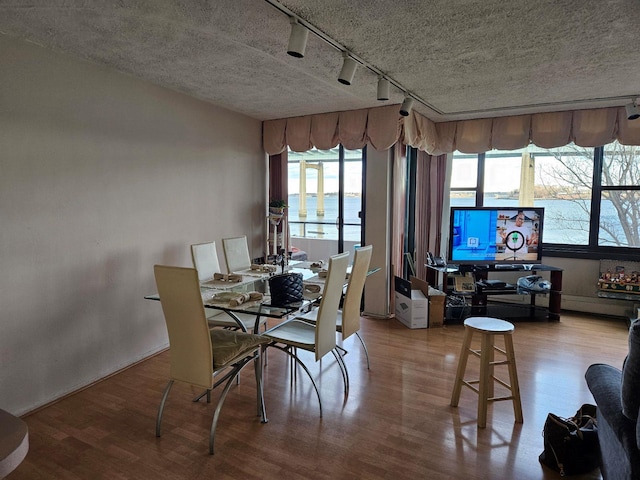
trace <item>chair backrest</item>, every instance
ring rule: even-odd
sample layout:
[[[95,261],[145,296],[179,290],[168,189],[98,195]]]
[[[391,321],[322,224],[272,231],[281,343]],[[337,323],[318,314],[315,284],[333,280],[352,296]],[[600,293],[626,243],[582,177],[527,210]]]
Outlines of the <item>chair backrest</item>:
[[[225,260],[228,273],[246,270],[251,267],[251,258],[249,252],[247,238],[245,235],[240,237],[226,238],[222,239]]]
[[[209,389],[213,387],[213,357],[211,340],[200,289],[197,271],[191,268],[155,265],[154,272],[158,291],[166,323],[170,346],[170,377],[175,380],[184,382]]]
[[[360,310],[362,295],[369,267],[372,254],[372,246],[368,245],[355,250],[354,261],[345,296],[342,311],[342,338],[345,339],[360,329]]]
[[[349,260],[349,252],[329,257],[328,269],[322,296],[316,319],[315,344],[316,361],[320,359],[327,353],[336,347],[336,324],[340,300],[345,282],[347,269]]]
[[[202,282],[213,278],[214,273],[220,273],[221,271],[217,254],[215,242],[204,243],[191,245],[191,253],[193,265],[197,271],[199,280]]]

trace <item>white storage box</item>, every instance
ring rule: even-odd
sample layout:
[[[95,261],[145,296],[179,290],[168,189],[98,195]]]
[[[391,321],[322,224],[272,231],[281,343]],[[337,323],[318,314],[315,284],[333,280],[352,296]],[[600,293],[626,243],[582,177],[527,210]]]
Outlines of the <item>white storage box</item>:
[[[427,283],[418,279],[412,278],[413,282],[410,282],[399,277],[395,277],[395,290],[394,294],[395,302],[395,315],[398,320],[410,329],[424,328],[428,328],[429,324],[428,320],[429,316],[428,289],[429,288]]]

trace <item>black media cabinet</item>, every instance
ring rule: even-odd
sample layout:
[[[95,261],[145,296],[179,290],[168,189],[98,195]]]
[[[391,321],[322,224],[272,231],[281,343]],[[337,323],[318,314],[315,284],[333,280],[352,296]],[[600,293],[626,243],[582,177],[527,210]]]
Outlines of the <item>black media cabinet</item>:
[[[427,265],[427,282],[433,286],[438,285],[438,273],[442,274],[442,282],[443,288],[448,295],[453,292],[448,292],[448,275],[471,273],[476,287],[473,292],[464,293],[462,294],[471,297],[471,315],[483,316],[487,314],[487,296],[520,294],[514,286],[507,285],[503,287],[482,288],[482,282],[488,280],[489,273],[502,272],[522,272],[523,276],[535,274],[539,272],[550,272],[551,290],[543,295],[549,295],[549,304],[546,318],[550,321],[559,321],[561,308],[562,278],[563,269],[556,267],[542,264],[484,265],[461,265],[438,266]],[[536,294],[531,293],[530,307],[535,308],[535,300]],[[460,296],[460,291],[455,293]]]

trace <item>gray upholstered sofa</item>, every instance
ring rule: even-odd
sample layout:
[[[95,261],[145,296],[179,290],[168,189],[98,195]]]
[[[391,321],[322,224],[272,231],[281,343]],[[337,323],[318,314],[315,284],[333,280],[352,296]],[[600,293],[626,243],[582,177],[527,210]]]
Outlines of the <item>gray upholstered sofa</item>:
[[[629,353],[621,370],[606,364],[595,364],[590,366],[585,375],[588,386],[596,402],[598,431],[601,454],[601,471],[604,480],[640,479],[640,423],[638,416],[640,405],[640,321],[636,320],[631,325],[629,331]]]

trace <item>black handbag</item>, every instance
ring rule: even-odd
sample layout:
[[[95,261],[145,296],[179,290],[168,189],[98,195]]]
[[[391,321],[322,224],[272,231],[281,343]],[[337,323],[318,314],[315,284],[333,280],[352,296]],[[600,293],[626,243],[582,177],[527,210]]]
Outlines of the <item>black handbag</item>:
[[[575,417],[563,418],[552,413],[548,414],[543,430],[544,450],[539,457],[540,462],[558,472],[563,476],[587,473],[599,467],[600,451],[598,440],[596,417],[596,405],[584,404],[576,413]]]
[[[271,298],[270,305],[279,306],[286,306],[303,300],[303,278],[301,273],[285,273],[284,274],[274,275],[269,278],[269,287]]]

